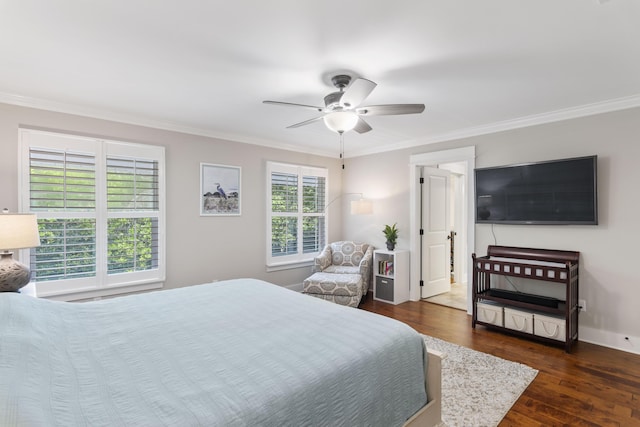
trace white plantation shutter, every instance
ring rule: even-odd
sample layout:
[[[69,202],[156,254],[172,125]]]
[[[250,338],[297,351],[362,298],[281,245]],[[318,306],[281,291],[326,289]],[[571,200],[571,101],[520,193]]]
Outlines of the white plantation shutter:
[[[298,178],[296,174],[275,172],[271,173],[271,210],[272,214],[271,219],[272,236],[271,253],[271,257],[280,257],[297,254],[298,242],[297,236],[298,220]]]
[[[113,157],[107,157],[107,206],[109,210],[157,211],[159,207],[158,180],[158,162],[154,161]]]
[[[158,180],[159,174],[157,161],[111,157],[107,157],[107,206],[109,217],[107,225],[108,229],[108,255],[107,268],[108,274],[113,274],[151,270],[158,267],[158,245],[159,189]]]
[[[321,251],[325,243],[325,218],[324,214],[326,182],[326,178],[319,176],[303,176],[302,180],[303,188],[303,253],[316,253]]]
[[[164,148],[40,131],[22,129],[20,141],[21,159],[21,211],[37,213],[41,246],[27,251],[38,296],[58,296],[75,294],[67,299],[104,295],[161,287],[164,276]]]
[[[30,186],[30,210],[35,212],[42,211],[91,211],[95,209],[96,196],[95,173],[95,156],[90,154],[59,150],[50,150],[33,148],[29,150]]]
[[[269,162],[267,167],[268,197],[267,240],[268,244],[267,255],[267,265],[274,266],[312,260],[322,249],[326,241],[326,229],[324,208],[327,182],[327,169],[297,166]]]
[[[82,218],[75,218],[53,219],[38,219],[41,246],[31,251],[30,266],[32,273],[32,279],[37,282],[88,277],[96,277],[96,219]]]
[[[31,251],[30,263],[34,281],[46,281],[96,276],[96,219],[95,208],[96,202],[95,155],[67,150],[39,148],[30,148],[29,153],[29,207],[31,212],[38,214],[41,246]]]

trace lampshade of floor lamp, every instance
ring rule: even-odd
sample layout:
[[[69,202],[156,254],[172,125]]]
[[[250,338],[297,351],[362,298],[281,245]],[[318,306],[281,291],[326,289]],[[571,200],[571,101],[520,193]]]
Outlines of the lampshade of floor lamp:
[[[351,215],[368,215],[373,213],[373,208],[372,201],[362,198],[360,199],[351,201]]]

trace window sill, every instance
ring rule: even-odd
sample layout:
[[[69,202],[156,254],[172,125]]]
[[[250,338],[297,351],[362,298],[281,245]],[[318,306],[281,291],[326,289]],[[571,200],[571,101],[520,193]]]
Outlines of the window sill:
[[[30,295],[45,299],[60,301],[67,301],[98,300],[105,297],[123,296],[129,294],[159,289],[163,288],[164,282],[153,282],[149,283],[142,283],[109,287],[98,289],[70,291],[62,293],[55,293],[51,292],[45,293],[39,292],[36,290],[28,295]],[[26,285],[31,286],[32,284]]]
[[[313,260],[307,260],[303,261],[297,261],[278,263],[273,263],[266,266],[266,272],[272,272],[293,269],[302,268],[313,266],[314,262]]]

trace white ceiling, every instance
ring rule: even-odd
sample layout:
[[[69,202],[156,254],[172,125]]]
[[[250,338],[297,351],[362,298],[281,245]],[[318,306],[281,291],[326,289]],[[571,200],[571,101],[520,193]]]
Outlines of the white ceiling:
[[[420,115],[368,117],[372,132],[345,134],[345,150],[348,157],[640,105],[640,0],[402,0],[386,1],[356,0],[252,0],[0,0],[0,102],[24,105],[326,155],[338,156],[339,138],[320,122],[296,129],[284,129],[289,125],[314,117],[314,111],[261,104],[265,99],[323,106],[323,97],[334,90],[328,79],[338,71],[346,71],[379,83],[364,104],[425,103],[426,111]]]

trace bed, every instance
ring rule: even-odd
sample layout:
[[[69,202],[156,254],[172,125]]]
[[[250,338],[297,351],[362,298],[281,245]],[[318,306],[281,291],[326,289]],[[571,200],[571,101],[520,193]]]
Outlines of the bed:
[[[426,426],[440,423],[440,356],[425,350],[421,336],[405,324],[383,316],[333,304],[254,279],[239,279],[85,303],[69,303],[45,300],[12,293],[0,293],[0,426],[203,426]]]

